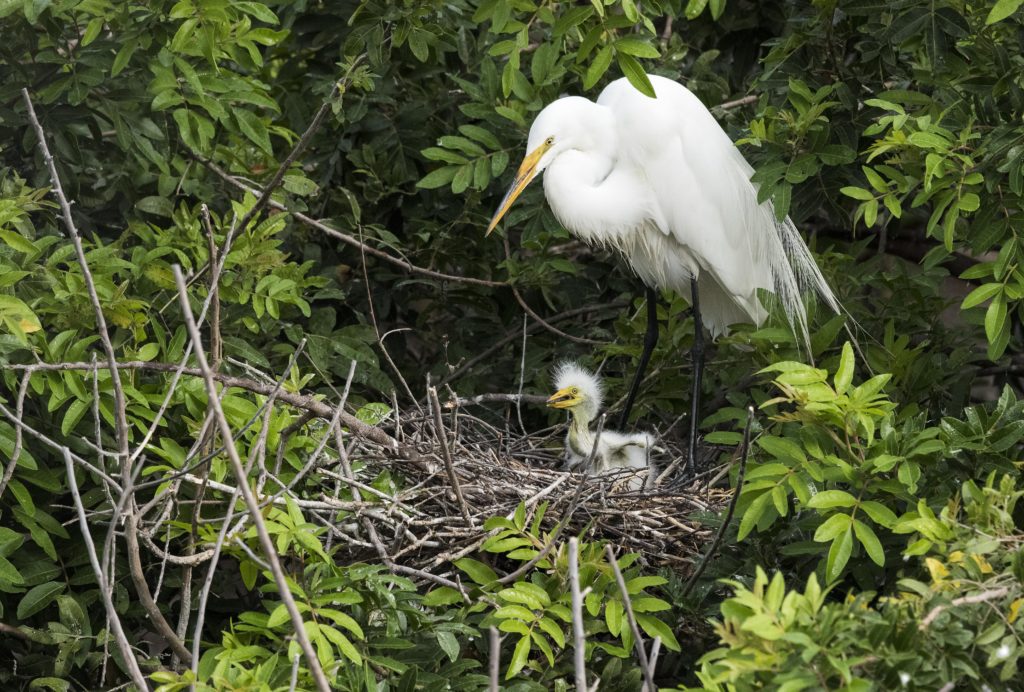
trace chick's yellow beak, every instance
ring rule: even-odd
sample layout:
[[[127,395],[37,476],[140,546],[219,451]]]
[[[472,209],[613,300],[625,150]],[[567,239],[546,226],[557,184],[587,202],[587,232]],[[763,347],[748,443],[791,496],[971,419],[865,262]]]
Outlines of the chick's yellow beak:
[[[513,182],[488,225],[485,236],[490,234],[508,211],[511,206],[522,192],[537,175],[537,167],[541,159],[551,146],[550,141],[546,141],[526,156],[521,165]]]
[[[557,391],[548,398],[546,404],[549,407],[562,409],[571,407],[579,403],[579,396],[572,394],[572,388],[567,387]]]

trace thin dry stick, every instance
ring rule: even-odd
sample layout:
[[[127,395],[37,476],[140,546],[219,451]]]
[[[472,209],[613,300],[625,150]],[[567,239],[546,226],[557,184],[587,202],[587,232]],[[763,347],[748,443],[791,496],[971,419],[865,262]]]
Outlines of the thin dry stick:
[[[462,489],[455,471],[447,439],[446,430],[443,423],[441,407],[435,387],[430,387],[428,392],[434,417],[436,435],[440,444],[447,474],[464,519],[469,526],[475,526],[474,522],[462,493]]]
[[[954,599],[947,605],[937,605],[929,612],[919,625],[919,629],[923,631],[945,610],[949,607],[955,607],[961,605],[983,603],[993,600],[1005,597],[1010,591],[1009,587],[1002,587],[995,589],[991,589],[975,594],[968,595]]]
[[[264,187],[255,204],[242,218],[236,226],[244,232],[249,224],[269,201],[272,193],[281,183],[286,173],[291,165],[305,148],[315,133],[320,127],[329,109],[334,98],[340,92],[340,83],[336,81],[328,97],[319,108],[312,121],[291,151],[275,172],[272,178]]]
[[[740,462],[736,485],[725,516],[711,545],[703,558],[691,575],[682,592],[681,597],[686,598],[694,587],[697,581],[716,552],[722,540],[732,518],[743,487],[749,450],[750,433],[754,416],[754,410],[752,406],[748,406],[748,414],[743,435],[740,457]]]
[[[191,310],[180,265],[174,264],[173,269],[183,316],[193,345],[196,359],[203,374],[209,402],[213,407],[228,456],[257,533],[280,596],[288,611],[293,625],[295,636],[306,658],[312,675],[320,692],[330,692],[330,686],[306,632],[301,614],[298,610],[278,558],[276,550],[249,484],[248,480],[232,436],[231,429],[220,403],[215,380],[204,353],[201,338]]]
[[[415,449],[401,444],[381,429],[364,423],[351,414],[342,413],[341,422],[354,434],[380,445],[393,452],[400,452],[405,459],[415,462],[420,461],[420,455]],[[284,403],[310,412],[323,419],[330,420],[335,413],[335,409],[314,397],[280,390],[277,397]],[[211,372],[214,379],[226,387],[235,387],[261,395],[269,395],[281,386],[275,382],[265,383],[243,378]],[[187,367],[183,368],[177,364],[136,361],[125,361],[117,364],[120,369],[136,369],[160,372],[176,372],[180,369],[182,374],[195,377],[204,377],[203,372],[198,368]],[[38,370],[85,370],[89,371],[107,366],[83,362],[69,362],[54,364],[37,364],[34,368]],[[31,366],[9,365],[10,369],[27,369]]]
[[[499,688],[500,656],[500,638],[499,633],[496,627],[490,625],[489,630],[489,643],[490,647],[489,660],[489,692],[498,692]]]
[[[123,492],[131,496],[132,464],[130,460],[129,436],[124,391],[119,372],[116,356],[102,308],[78,230],[73,221],[70,203],[65,194],[54,161],[47,144],[44,130],[35,112],[28,90],[23,87],[22,94],[30,121],[34,129],[60,205],[65,228],[73,244],[93,310],[97,328],[110,371],[114,400],[115,430],[121,464]],[[139,554],[137,513],[129,510],[126,515],[125,530],[130,574],[140,601],[157,630],[183,661],[188,661],[189,653],[168,623],[153,599],[144,575]]]
[[[427,276],[438,280],[492,287],[506,287],[509,283],[502,281],[495,281],[448,274],[416,266],[408,261],[391,255],[374,247],[362,243],[354,237],[329,226],[325,223],[294,210],[281,203],[272,200],[267,203],[271,207],[288,213],[301,222],[368,254],[397,266],[408,272]],[[239,189],[255,195],[263,194],[260,188],[242,182],[211,161],[193,153],[192,156],[224,181]]]
[[[216,541],[207,574],[200,592],[195,626],[193,634],[192,651],[192,659],[191,670],[197,679],[203,628],[207,603],[220,554],[227,535],[229,526],[233,517],[234,507],[240,492],[237,488],[232,494],[227,506],[227,512]],[[195,691],[195,683],[190,686],[190,690]]]
[[[0,479],[0,496],[1,498],[10,480],[13,476],[16,467],[20,457],[23,445],[23,430],[21,426],[17,426],[15,433],[15,442],[12,455],[4,471],[2,479]],[[28,370],[23,376],[20,384],[15,405],[15,414],[19,420],[22,418],[25,398],[29,381],[33,373]]]
[[[606,544],[606,556],[612,568],[614,575],[622,596],[628,621],[634,638],[634,644],[645,681],[645,689],[649,692],[657,692],[646,651],[633,609],[631,601],[625,581],[618,566],[617,561],[612,545]]]
[[[510,285],[511,290],[516,300],[526,313],[536,322],[545,329],[561,338],[582,344],[595,345],[603,345],[603,342],[582,337],[578,337],[567,333],[560,330],[542,318],[532,309],[519,292],[515,285]],[[511,263],[511,253],[509,241],[507,235],[503,239],[506,261]]]
[[[585,635],[583,617],[582,599],[579,580],[578,557],[578,541],[576,537],[570,537],[569,544],[568,567],[569,571],[574,643],[574,667],[577,692],[587,692],[585,661]]]
[[[129,674],[140,691],[150,689],[141,671],[122,627],[103,571],[100,566],[94,543],[88,529],[88,523],[83,503],[75,480],[73,463],[69,449],[65,449],[64,456],[67,478],[78,515],[78,520],[92,568],[97,578],[101,596],[103,600],[109,623]]]

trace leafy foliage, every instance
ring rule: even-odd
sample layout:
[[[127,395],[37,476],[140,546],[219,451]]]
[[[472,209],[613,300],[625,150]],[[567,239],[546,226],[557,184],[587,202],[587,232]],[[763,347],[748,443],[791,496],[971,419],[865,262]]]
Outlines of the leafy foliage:
[[[646,321],[636,282],[606,252],[574,242],[530,189],[504,226],[511,243],[479,238],[537,111],[565,92],[591,95],[620,75],[647,91],[646,72],[683,80],[714,112],[754,165],[761,196],[803,227],[849,315],[813,314],[812,353],[802,353],[784,323],[739,327],[716,342],[705,383],[705,443],[732,447],[751,400],[764,410],[734,528],[692,595],[634,555],[620,557],[643,634],[663,639],[662,683],[736,689],[996,687],[1019,674],[1020,542],[1017,502],[1024,405],[1018,401],[1024,291],[1020,230],[1024,205],[1022,2],[661,0],[566,3],[513,1],[282,3],[181,0],[131,4],[69,1],[0,2],[0,405],[0,625],[17,667],[0,665],[0,681],[44,689],[114,688],[127,679],[70,497],[79,488],[95,544],[123,547],[102,476],[119,477],[113,458],[116,405],[92,308],[73,242],[66,238],[20,92],[28,88],[49,139],[118,359],[135,363],[122,372],[131,447],[143,444],[135,498],[162,517],[141,548],[143,574],[167,620],[196,611],[199,575],[164,559],[214,545],[231,494],[187,479],[230,485],[228,461],[208,429],[206,389],[190,376],[165,396],[189,347],[170,267],[183,267],[193,310],[218,305],[214,365],[229,377],[281,373],[281,391],[324,399],[356,368],[348,404],[365,423],[387,423],[406,383],[443,382],[464,393],[544,387],[550,364],[571,352],[603,368],[612,393],[622,392],[638,356]],[[566,549],[560,545],[510,584],[497,584],[499,570],[521,567],[554,539],[537,514],[494,518],[482,550],[453,564],[467,592],[417,583],[378,564],[341,562],[336,537],[307,509],[287,500],[264,511],[317,655],[338,688],[475,689],[485,685],[486,627],[502,629],[504,673],[516,690],[561,685],[571,678]],[[232,532],[214,579],[197,674],[172,666],[171,653],[154,644],[123,548],[111,554],[113,603],[160,689],[287,688],[294,668],[300,688],[313,685],[250,526]],[[305,470],[327,431],[270,395],[232,390],[221,398],[241,456],[268,467],[297,496],[320,490],[324,480]],[[599,542],[583,541],[587,662],[606,688],[635,689],[640,679],[622,606]],[[681,297],[664,295],[658,313],[663,333],[633,417],[666,431],[687,407],[693,322]],[[530,321],[523,347],[523,310],[509,288],[582,346]],[[248,219],[259,190],[287,160],[268,211]],[[374,488],[401,489],[405,480],[352,460]],[[325,119],[296,160],[286,158],[326,101]],[[212,301],[209,266],[222,259],[224,272]],[[77,456],[72,478],[56,445]],[[528,428],[544,417],[523,409]],[[699,624],[720,612],[712,632]],[[358,521],[341,510],[332,522]]]

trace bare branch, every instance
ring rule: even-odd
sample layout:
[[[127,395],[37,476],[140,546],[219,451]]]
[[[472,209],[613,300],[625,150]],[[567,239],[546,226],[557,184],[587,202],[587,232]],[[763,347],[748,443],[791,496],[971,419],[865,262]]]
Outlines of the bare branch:
[[[52,156],[47,145],[45,133],[35,112],[28,90],[22,88],[22,93],[27,109],[28,116],[33,126],[61,208],[64,225],[68,235],[72,242],[94,313],[97,329],[107,360],[113,392],[116,437],[121,464],[123,492],[131,496],[132,464],[130,457],[129,436],[125,398],[114,348],[79,233],[72,217],[71,205],[65,194]],[[131,577],[141,603],[158,631],[182,659],[187,661],[189,654],[154,602],[143,572],[139,558],[137,512],[129,511],[126,515],[125,532]]]
[[[196,359],[203,374],[209,402],[217,419],[226,450],[248,509],[278,589],[279,594],[289,613],[294,629],[294,634],[307,660],[308,666],[320,692],[330,692],[330,686],[306,632],[301,614],[298,610],[278,558],[274,544],[269,534],[255,498],[249,486],[247,477],[233,440],[230,426],[219,401],[215,378],[203,351],[201,337],[193,316],[180,266],[175,264],[173,268],[183,315],[194,349]]]
[[[443,424],[440,404],[437,393],[436,388],[430,387],[428,392],[434,417],[436,435],[442,450],[442,454],[449,480],[464,518],[469,526],[475,525],[463,495],[459,481],[454,468],[452,457],[448,442],[446,429]]]
[[[611,566],[622,597],[626,613],[634,638],[634,644],[645,681],[645,689],[649,692],[657,692],[657,687],[654,682],[651,668],[641,634],[635,617],[627,587],[618,565],[617,560],[612,546],[609,542],[606,546],[606,556]]]
[[[583,601],[580,589],[578,559],[579,547],[577,537],[570,537],[568,544],[568,563],[572,612],[572,621],[574,640],[574,664],[576,687],[577,692],[587,692],[588,688],[586,680],[585,657],[585,634],[583,618]]]
[[[150,689],[140,669],[123,629],[112,598],[108,583],[100,564],[92,537],[88,529],[88,522],[75,478],[73,462],[69,450],[65,449],[64,456],[67,478],[78,515],[79,524],[92,568],[95,574],[108,619],[129,674],[140,691]]]
[[[681,597],[686,599],[709,562],[715,554],[722,540],[732,518],[743,487],[748,456],[751,429],[754,416],[754,410],[753,406],[748,406],[748,415],[744,430],[740,454],[740,462],[735,489],[722,523],[713,541],[698,566],[694,570],[684,587]]]

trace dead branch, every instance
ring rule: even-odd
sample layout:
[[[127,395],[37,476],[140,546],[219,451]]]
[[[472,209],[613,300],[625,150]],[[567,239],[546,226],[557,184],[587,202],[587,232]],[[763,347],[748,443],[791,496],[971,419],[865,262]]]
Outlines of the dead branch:
[[[288,611],[294,628],[294,634],[307,660],[308,666],[320,692],[331,692],[329,684],[306,632],[302,617],[298,610],[278,558],[275,547],[248,483],[248,479],[233,441],[231,429],[220,403],[214,377],[202,348],[201,336],[193,316],[180,266],[173,266],[182,312],[206,386],[209,403],[217,419],[223,440],[243,497],[247,506],[280,596]]]

